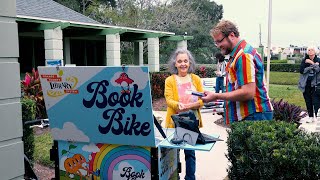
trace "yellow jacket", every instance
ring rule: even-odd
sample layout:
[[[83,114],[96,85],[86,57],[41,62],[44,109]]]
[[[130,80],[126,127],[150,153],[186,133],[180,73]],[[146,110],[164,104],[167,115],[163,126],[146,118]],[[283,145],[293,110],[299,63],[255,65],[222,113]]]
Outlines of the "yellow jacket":
[[[171,115],[176,114],[177,110],[178,112],[178,107],[179,99],[177,85],[174,75],[170,75],[172,76],[167,77],[165,81],[165,88],[164,95],[166,100],[167,106],[167,112],[165,126],[167,128],[174,128],[174,124],[171,118]],[[204,92],[200,77],[194,74],[191,74],[192,83],[198,92]],[[201,116],[200,109],[198,109],[199,119],[199,127],[203,127],[202,120]],[[203,106],[203,101],[200,99],[199,98],[200,107]]]

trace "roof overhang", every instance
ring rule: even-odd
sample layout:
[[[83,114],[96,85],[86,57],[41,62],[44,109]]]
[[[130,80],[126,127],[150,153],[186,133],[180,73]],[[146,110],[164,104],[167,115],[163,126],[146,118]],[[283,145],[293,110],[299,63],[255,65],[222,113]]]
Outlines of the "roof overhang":
[[[55,19],[26,16],[17,15],[16,21],[19,22],[31,23],[35,25],[27,31],[41,31],[49,29],[54,29],[58,27],[64,30],[64,34],[68,36],[72,36],[77,37],[83,36],[88,37],[105,35],[112,34],[121,34],[121,41],[134,41],[145,40],[149,38],[158,38],[163,41],[175,41],[190,40],[194,38],[191,36],[186,36],[176,35],[172,32],[158,31],[141,29],[128,27],[116,26],[101,24],[88,23],[68,21],[59,20]]]

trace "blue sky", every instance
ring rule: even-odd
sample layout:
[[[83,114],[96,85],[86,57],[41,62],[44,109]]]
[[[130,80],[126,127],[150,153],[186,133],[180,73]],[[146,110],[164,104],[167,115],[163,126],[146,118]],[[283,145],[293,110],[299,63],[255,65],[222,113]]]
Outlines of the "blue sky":
[[[271,41],[272,46],[276,46],[287,47],[291,44],[299,46],[310,46],[308,45],[320,46],[320,0],[272,0],[272,18]],[[223,19],[231,20],[237,24],[240,32],[240,36],[245,39],[254,46],[259,46],[259,24],[261,24],[262,40],[263,45],[267,46],[268,34],[268,16],[269,0],[214,0],[218,4],[222,4],[224,8],[224,15]]]

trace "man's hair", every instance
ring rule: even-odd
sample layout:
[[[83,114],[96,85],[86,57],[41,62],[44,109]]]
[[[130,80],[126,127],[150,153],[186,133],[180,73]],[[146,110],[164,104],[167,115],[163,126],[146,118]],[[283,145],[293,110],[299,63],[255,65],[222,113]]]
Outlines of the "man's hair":
[[[194,73],[196,68],[196,63],[194,58],[191,52],[185,48],[177,48],[172,54],[168,62],[168,66],[169,70],[172,74],[178,74],[178,71],[176,67],[175,68],[176,59],[179,54],[187,54],[189,58],[189,61],[190,65],[188,71],[188,73]]]
[[[221,52],[217,52],[215,55],[215,59],[216,58],[218,62],[220,62],[224,61],[224,57],[225,58],[223,54]]]
[[[210,30],[210,35],[216,35],[220,33],[221,33],[225,36],[227,36],[231,33],[233,32],[237,38],[240,34],[237,27],[233,22],[227,20],[223,20],[221,21],[214,27]]]

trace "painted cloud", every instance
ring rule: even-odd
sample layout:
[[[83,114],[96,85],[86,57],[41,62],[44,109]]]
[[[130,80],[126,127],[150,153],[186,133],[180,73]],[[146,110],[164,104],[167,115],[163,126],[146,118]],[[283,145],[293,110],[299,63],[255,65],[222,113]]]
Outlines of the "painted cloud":
[[[62,129],[57,128],[53,128],[51,131],[52,135],[55,140],[76,141],[79,142],[88,142],[90,141],[88,136],[87,136],[80,130],[71,122],[65,122]]]
[[[133,79],[135,80],[135,84],[139,85],[138,86],[138,90],[139,88],[140,90],[145,88],[148,82],[148,78],[149,74],[145,72],[142,71],[142,68],[136,68],[130,67],[129,69],[128,67],[128,72],[126,73],[130,76],[128,77],[139,77],[139,79]]]
[[[83,151],[95,153],[100,151],[100,149],[93,143],[88,144],[90,145],[84,145],[82,149]]]

